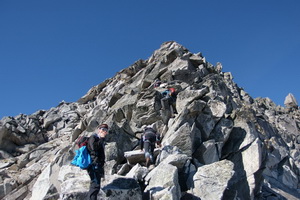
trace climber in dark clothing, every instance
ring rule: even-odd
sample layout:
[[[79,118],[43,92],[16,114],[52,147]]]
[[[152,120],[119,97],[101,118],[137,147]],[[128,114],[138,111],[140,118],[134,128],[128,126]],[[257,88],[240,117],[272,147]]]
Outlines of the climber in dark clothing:
[[[150,127],[146,127],[144,130],[141,140],[141,150],[144,150],[145,154],[146,163],[146,167],[149,167],[150,164],[154,162],[153,158],[153,154],[155,147],[156,144],[161,147],[160,139],[160,135],[152,128]]]
[[[161,93],[162,97],[161,101],[162,109],[162,110],[171,109],[172,113],[173,114],[177,114],[176,106],[176,102],[177,94],[174,88],[168,88],[168,89],[164,91]]]
[[[104,175],[104,170],[105,156],[104,145],[105,137],[108,133],[108,125],[106,124],[102,124],[97,127],[98,133],[91,136],[88,141],[87,148],[92,160],[92,164],[89,166],[87,170],[91,180],[90,184],[90,188],[88,194],[88,199],[95,200],[97,199],[98,192],[100,191],[101,183],[100,184],[101,179]]]
[[[156,79],[154,83],[154,88],[156,88],[160,86],[162,82],[158,79]]]

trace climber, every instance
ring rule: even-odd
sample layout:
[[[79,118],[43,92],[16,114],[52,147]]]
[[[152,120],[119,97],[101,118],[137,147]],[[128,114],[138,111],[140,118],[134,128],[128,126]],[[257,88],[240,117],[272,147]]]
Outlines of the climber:
[[[141,140],[141,151],[145,151],[146,167],[149,167],[151,163],[154,163],[153,153],[155,148],[156,144],[160,147],[161,147],[160,138],[160,134],[155,131],[152,127],[148,126],[144,128],[144,129]]]
[[[105,155],[104,146],[105,138],[108,133],[108,125],[106,124],[102,124],[97,127],[97,129],[98,133],[93,134],[89,139],[88,141],[87,148],[92,160],[92,163],[87,169],[89,175],[91,180],[90,183],[90,188],[88,194],[88,199],[96,200],[97,198],[98,192],[100,191],[101,183],[100,184],[101,179],[104,175],[104,171]]]
[[[162,82],[158,79],[156,79],[154,83],[154,88],[156,88],[160,86]]]
[[[175,88],[168,88],[168,89],[164,91],[161,93],[162,97],[161,100],[162,110],[170,109],[173,117],[174,114],[177,114],[176,105],[176,100],[177,94]]]

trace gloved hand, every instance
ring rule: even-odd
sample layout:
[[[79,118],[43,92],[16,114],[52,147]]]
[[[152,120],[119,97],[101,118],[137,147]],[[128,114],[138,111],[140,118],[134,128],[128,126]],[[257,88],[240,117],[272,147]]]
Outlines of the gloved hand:
[[[98,164],[94,164],[94,169],[96,170],[100,169],[99,168]]]
[[[95,170],[99,170],[100,169],[100,165],[99,164],[94,162],[93,164],[92,162],[92,168]]]
[[[101,164],[95,163],[93,165],[94,170],[96,170],[100,172],[102,172],[103,171],[104,173],[104,168]]]

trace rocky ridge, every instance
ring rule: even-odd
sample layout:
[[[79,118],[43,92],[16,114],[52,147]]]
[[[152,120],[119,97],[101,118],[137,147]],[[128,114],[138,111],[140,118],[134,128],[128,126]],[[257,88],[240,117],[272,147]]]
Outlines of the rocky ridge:
[[[113,77],[93,87],[79,101],[70,103],[64,102],[49,110],[40,110],[30,115],[21,114],[14,117],[4,117],[0,122],[0,199],[83,199],[89,188],[89,178],[86,172],[70,164],[76,148],[74,141],[81,135],[91,135],[99,123],[107,123],[110,127],[110,133],[107,139],[105,173],[99,199],[200,199],[204,200],[229,199],[299,199],[300,162],[300,113],[296,99],[290,93],[286,98],[284,107],[275,105],[269,98],[253,98],[233,81],[231,72],[223,72],[221,63],[212,66],[200,53],[194,54],[178,43],[172,41],[164,43],[146,60],[140,60],[119,72]],[[151,125],[161,134],[163,147],[156,150],[156,163],[148,169],[144,165],[143,153],[138,149],[141,129],[146,125]],[[161,92],[168,87],[173,87],[177,89],[176,114],[172,115],[171,110],[161,110]],[[153,82],[159,78],[163,83],[161,87],[153,88]]]

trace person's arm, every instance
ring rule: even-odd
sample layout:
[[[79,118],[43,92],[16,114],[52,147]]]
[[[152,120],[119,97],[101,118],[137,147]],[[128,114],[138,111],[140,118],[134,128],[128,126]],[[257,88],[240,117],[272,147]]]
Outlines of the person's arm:
[[[99,155],[98,156],[99,160],[98,160],[100,165],[102,166],[100,167],[103,167],[105,163],[105,148],[104,150],[105,143],[105,139],[100,137],[99,142],[98,140],[99,149],[99,153],[98,151]]]
[[[156,133],[156,143],[159,147],[163,146],[161,145],[161,141],[160,134],[158,133]]]
[[[142,152],[143,150],[144,143],[143,139],[143,135],[142,134],[140,141],[140,146]]]
[[[97,141],[96,143],[96,138],[93,136],[91,136],[88,141],[87,147],[89,151],[92,161],[93,165],[94,164],[98,163],[98,151],[99,147]]]

